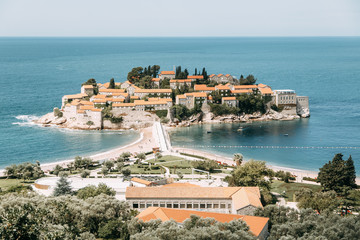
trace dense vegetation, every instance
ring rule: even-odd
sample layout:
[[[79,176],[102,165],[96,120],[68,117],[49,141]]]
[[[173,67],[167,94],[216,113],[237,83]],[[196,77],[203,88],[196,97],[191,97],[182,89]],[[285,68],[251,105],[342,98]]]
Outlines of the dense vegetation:
[[[185,120],[191,116],[195,114],[201,113],[201,105],[197,104],[195,104],[194,108],[190,110],[184,105],[175,105],[170,108],[170,111],[171,115],[178,119],[180,121]]]
[[[153,87],[152,78],[155,78],[158,74],[160,69],[160,65],[156,65],[150,66],[150,65],[147,67],[136,67],[131,70],[128,74],[127,79],[132,83],[139,87],[146,89],[149,89]]]
[[[301,239],[299,240],[316,239],[330,240],[335,239],[354,240],[359,239],[360,233],[360,215],[352,216],[342,217],[335,213],[328,211],[319,215],[313,209],[303,209],[299,212],[291,208],[279,207],[275,205],[269,205],[263,209],[258,209],[255,213],[255,215],[269,218],[269,227],[270,233],[269,240],[288,239]]]
[[[210,111],[216,116],[226,115],[230,114],[239,115],[244,113],[247,114],[251,114],[257,112],[265,113],[266,109],[265,101],[262,97],[261,95],[255,94],[242,94],[236,97],[239,103],[239,107],[231,107],[226,104],[210,104]],[[214,99],[215,102],[221,102],[221,98],[217,101],[215,97]]]
[[[251,75],[248,75],[245,79],[242,74],[239,79],[240,85],[252,85],[256,84],[257,78],[256,80],[254,76],[250,74]]]
[[[23,163],[18,165],[14,164],[5,168],[5,175],[9,178],[14,178],[26,180],[35,180],[39,178],[44,176],[44,172],[42,171],[40,166],[40,162],[37,161],[35,164],[27,162],[28,163]]]

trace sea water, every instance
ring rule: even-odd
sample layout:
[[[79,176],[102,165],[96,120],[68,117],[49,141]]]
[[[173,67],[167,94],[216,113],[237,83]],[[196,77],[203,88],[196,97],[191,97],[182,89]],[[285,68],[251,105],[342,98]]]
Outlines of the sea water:
[[[347,38],[0,38],[0,169],[12,163],[39,160],[44,163],[102,151],[131,142],[137,138],[139,134],[132,132],[86,131],[74,131],[55,128],[44,128],[33,125],[30,121],[50,111],[55,107],[61,107],[61,97],[66,94],[78,93],[82,82],[94,77],[98,82],[108,82],[113,76],[117,82],[125,81],[128,72],[135,66],[161,65],[161,70],[170,70],[179,65],[189,70],[190,74],[194,74],[194,68],[200,69],[205,66],[208,73],[228,73],[236,76],[254,74],[259,83],[269,84],[273,89],[294,89],[298,95],[310,96],[310,104],[311,118],[288,122],[272,122],[251,124],[244,132],[238,132],[236,124],[208,125],[179,129],[171,134],[172,144],[190,146],[199,145],[206,146],[209,151],[231,155],[235,152],[242,152],[245,157],[268,161],[276,165],[313,170],[317,170],[325,162],[330,161],[334,153],[341,152],[347,157],[352,154],[356,167],[360,169],[360,155],[358,149],[333,149],[329,148],[303,149],[214,148],[210,147],[214,142],[218,145],[299,146],[345,146],[360,147],[360,85],[360,38],[351,37]],[[212,133],[207,133],[209,127]]]

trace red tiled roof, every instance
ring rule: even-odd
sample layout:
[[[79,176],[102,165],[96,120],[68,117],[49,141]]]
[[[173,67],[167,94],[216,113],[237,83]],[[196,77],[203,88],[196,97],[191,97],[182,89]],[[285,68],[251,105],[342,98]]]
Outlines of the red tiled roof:
[[[216,221],[224,223],[239,219],[243,220],[249,227],[250,232],[252,232],[255,236],[259,236],[259,235],[267,225],[269,218],[253,216],[230,214],[200,211],[186,210],[166,208],[156,207],[149,207],[136,216],[137,218],[145,222],[153,220],[159,219],[164,222],[166,221],[173,220],[179,223],[183,223],[186,219],[190,219],[191,215],[196,215],[202,218],[214,218]]]

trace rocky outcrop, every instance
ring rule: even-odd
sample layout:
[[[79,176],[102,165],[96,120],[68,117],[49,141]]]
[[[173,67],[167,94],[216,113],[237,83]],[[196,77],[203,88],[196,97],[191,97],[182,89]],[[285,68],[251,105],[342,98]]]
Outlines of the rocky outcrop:
[[[307,118],[310,117],[310,112],[309,108],[303,108],[299,107],[301,108],[297,108],[297,114],[303,118]]]

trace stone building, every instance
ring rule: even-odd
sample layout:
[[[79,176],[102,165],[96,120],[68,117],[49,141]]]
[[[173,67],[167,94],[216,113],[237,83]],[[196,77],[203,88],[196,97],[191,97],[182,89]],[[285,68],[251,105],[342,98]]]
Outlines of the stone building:
[[[151,80],[153,84],[154,87],[160,88],[160,78],[152,78],[152,80]]]
[[[137,88],[139,89],[135,89],[134,94],[134,96],[139,96],[137,97],[142,98],[150,95],[151,97],[155,96],[160,97],[170,97],[172,92],[172,90],[170,89],[143,89]]]
[[[208,87],[207,85],[203,84],[195,84],[194,87],[194,91],[199,92],[204,92],[208,94],[213,93],[211,92],[215,91],[215,87]]]
[[[89,96],[92,96],[94,93],[94,89],[93,85],[82,85],[81,89],[81,93],[86,94]]]
[[[175,71],[161,71],[159,75],[160,80],[162,80],[166,78],[170,79],[174,79],[175,77]]]
[[[170,88],[173,89],[179,88],[180,90],[180,88],[185,86],[185,83],[190,89],[192,81],[191,79],[173,79],[171,80],[170,81]]]
[[[229,74],[222,74],[214,75],[216,74],[212,74],[209,76],[209,80],[212,81],[216,81],[218,83],[229,83],[234,84],[235,82],[235,81],[234,77]]]
[[[238,105],[238,99],[237,101],[236,97],[222,97],[222,104],[226,104],[231,107],[237,107]]]
[[[227,223],[237,219],[241,219],[249,226],[249,230],[257,239],[264,240],[268,235],[268,226],[269,218],[253,216],[246,215],[228,214],[209,212],[201,211],[185,210],[168,208],[156,207],[149,207],[136,216],[140,220],[146,222],[159,219],[163,222],[169,221],[171,220],[175,221],[179,224],[183,224],[183,222],[191,217],[191,215],[195,215],[201,218],[212,218],[219,222],[223,223]]]
[[[262,206],[260,199],[260,192],[258,187],[149,187],[145,188],[133,187],[128,187],[126,190],[125,197],[131,208],[141,211],[149,207],[161,207],[204,211],[237,214],[243,214],[248,215],[253,213],[255,209]]]

